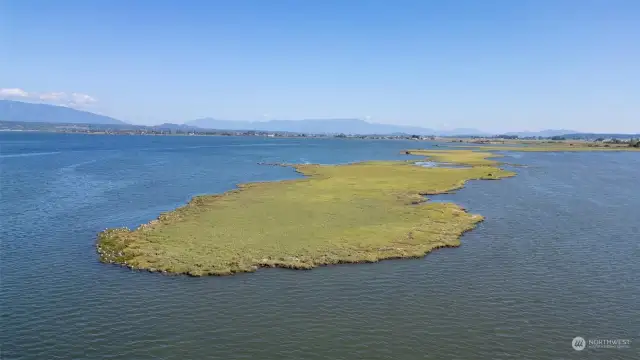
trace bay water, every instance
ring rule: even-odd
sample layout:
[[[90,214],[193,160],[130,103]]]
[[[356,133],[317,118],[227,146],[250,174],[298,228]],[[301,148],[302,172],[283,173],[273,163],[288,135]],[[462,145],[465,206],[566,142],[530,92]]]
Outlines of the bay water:
[[[295,139],[250,137],[124,136],[30,133],[0,133],[0,274],[1,278],[0,359],[283,359],[637,359],[640,352],[640,153],[506,153],[505,161],[527,166],[513,168],[519,176],[498,181],[472,181],[457,193],[432,197],[434,201],[453,201],[487,219],[464,237],[460,248],[438,250],[421,259],[383,261],[375,264],[338,265],[306,271],[270,269],[227,277],[195,278],[154,274],[99,263],[95,250],[96,233],[111,227],[135,227],[185,203],[194,195],[224,192],[244,182],[299,178],[293,169],[261,165],[257,163],[343,163],[379,159],[408,159],[401,149],[434,147],[436,143],[409,141],[335,139]],[[628,348],[574,350],[570,344],[576,335],[588,339],[630,339]]]

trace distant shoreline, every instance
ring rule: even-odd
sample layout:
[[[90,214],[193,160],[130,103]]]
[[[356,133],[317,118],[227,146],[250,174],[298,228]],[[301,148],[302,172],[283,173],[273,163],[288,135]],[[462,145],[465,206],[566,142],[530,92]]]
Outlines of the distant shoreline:
[[[150,130],[146,127],[134,130],[129,129],[115,130],[104,129],[100,127],[111,125],[88,125],[80,126],[76,124],[57,125],[50,123],[27,123],[0,121],[0,133],[39,133],[96,135],[115,136],[187,136],[202,137],[206,136],[221,137],[250,137],[273,138],[308,139],[346,139],[428,141],[450,145],[446,146],[461,149],[482,149],[488,151],[521,151],[525,152],[538,151],[634,151],[640,150],[640,135],[636,138],[632,135],[626,140],[598,138],[594,141],[579,139],[535,139],[519,138],[511,136],[473,137],[455,137],[410,135],[404,134],[382,135],[311,134],[261,131],[204,130],[197,132],[182,132]],[[45,126],[45,128],[37,129],[9,129],[1,127],[7,123],[22,126]],[[91,126],[98,126],[98,128],[91,128]]]
[[[427,140],[427,139],[416,139],[406,135],[346,135],[342,136],[338,135],[306,134],[293,134],[271,133],[248,131],[220,131],[200,133],[180,133],[158,132],[122,131],[117,132],[99,131],[76,131],[54,130],[26,130],[0,129],[0,132],[13,133],[44,133],[67,134],[96,135],[119,136],[184,136],[205,137],[209,136],[218,137],[252,137],[275,138],[312,139],[330,139],[334,138],[353,139],[390,140]],[[438,141],[434,139],[428,139],[430,141]]]

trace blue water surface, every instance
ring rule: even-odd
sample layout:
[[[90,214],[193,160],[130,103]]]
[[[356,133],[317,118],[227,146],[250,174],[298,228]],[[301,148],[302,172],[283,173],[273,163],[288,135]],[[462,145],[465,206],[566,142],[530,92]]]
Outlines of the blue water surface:
[[[442,201],[454,201],[487,218],[483,224],[463,237],[463,247],[437,251],[422,259],[387,261],[375,264],[341,265],[305,271],[270,269],[229,277],[190,278],[147,273],[99,263],[95,251],[96,233],[111,227],[135,227],[185,203],[195,195],[224,192],[243,182],[288,179],[300,176],[289,168],[266,166],[257,163],[343,163],[376,159],[408,159],[400,150],[435,145],[428,142],[336,139],[288,139],[255,137],[119,136],[31,133],[0,133],[1,342],[1,359],[406,359],[585,358],[634,359],[638,353],[640,286],[640,211],[640,153],[512,153],[506,161],[529,166],[516,169],[518,177],[497,181],[473,181],[457,193],[433,198]],[[570,347],[574,337],[636,339],[629,349],[587,349],[579,353]]]

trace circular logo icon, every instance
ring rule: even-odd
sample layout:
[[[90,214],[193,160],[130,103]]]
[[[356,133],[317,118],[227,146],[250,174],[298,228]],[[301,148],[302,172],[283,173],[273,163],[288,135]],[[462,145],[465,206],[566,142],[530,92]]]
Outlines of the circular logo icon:
[[[586,342],[585,339],[579,336],[577,337],[575,337],[572,341],[572,346],[575,350],[579,351],[583,350],[586,346]]]

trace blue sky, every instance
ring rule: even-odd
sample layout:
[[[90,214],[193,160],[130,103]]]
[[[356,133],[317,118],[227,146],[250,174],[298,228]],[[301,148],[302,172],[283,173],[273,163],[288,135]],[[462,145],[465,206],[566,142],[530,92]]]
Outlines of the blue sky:
[[[560,128],[588,131],[640,132],[640,0],[437,1],[277,0],[144,1],[7,0],[0,2],[0,85],[2,98],[57,103],[106,114],[138,124],[184,121],[209,116],[222,119],[245,120],[359,117],[375,122],[424,126],[439,129],[470,127],[491,131],[532,130]]]

